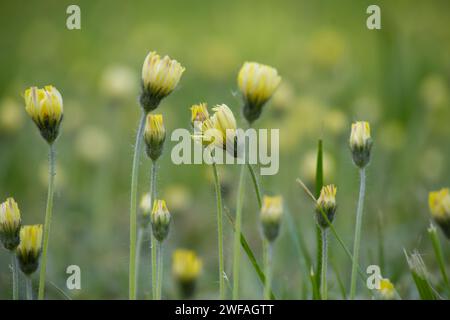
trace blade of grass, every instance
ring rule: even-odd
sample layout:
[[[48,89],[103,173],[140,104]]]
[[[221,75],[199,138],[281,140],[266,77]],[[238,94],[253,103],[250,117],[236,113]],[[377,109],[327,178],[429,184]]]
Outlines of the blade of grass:
[[[428,272],[424,263],[420,255],[417,251],[413,252],[410,256],[407,253],[405,249],[404,251],[409,268],[420,297],[423,300],[437,300],[437,296],[428,279]]]
[[[322,141],[323,140],[319,139],[318,144],[317,159],[316,166],[315,189],[315,198],[319,198],[323,183],[323,148]],[[316,247],[317,251],[316,260],[317,263],[315,273],[315,277],[317,284],[320,289],[321,283],[322,257],[322,231],[320,227],[316,224],[315,226],[316,230]]]
[[[430,237],[433,247],[436,258],[437,261],[441,272],[442,278],[444,282],[447,289],[450,293],[450,287],[446,270],[441,246],[437,232],[436,227],[432,224],[431,223],[428,229],[428,233]]]

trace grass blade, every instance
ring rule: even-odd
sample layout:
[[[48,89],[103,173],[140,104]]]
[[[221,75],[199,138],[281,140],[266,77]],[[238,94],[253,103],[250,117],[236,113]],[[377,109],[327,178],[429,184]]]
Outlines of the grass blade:
[[[404,251],[411,274],[414,281],[417,289],[422,300],[437,300],[437,296],[429,281],[428,276],[428,272],[422,258],[418,252],[416,251],[409,255]]]
[[[322,141],[323,140],[319,139],[318,144],[317,158],[316,167],[315,192],[315,198],[319,198],[323,183],[323,150]],[[315,274],[316,274],[315,278],[318,286],[320,289],[321,283],[322,256],[322,231],[320,227],[316,224],[315,226],[316,230],[316,245],[317,251],[316,260],[317,262]]]

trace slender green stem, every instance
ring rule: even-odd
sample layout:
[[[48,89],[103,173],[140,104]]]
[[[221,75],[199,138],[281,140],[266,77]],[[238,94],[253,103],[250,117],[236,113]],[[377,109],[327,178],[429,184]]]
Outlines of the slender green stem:
[[[270,300],[271,298],[270,294],[271,290],[272,274],[272,251],[273,245],[272,243],[267,241],[268,240],[264,240],[264,247],[266,252],[265,257],[265,270],[266,278],[264,290],[264,299],[266,300]]]
[[[262,206],[262,194],[260,186],[258,182],[257,177],[252,165],[248,163],[247,166],[250,172],[253,184],[256,194],[258,203],[260,209]]]
[[[136,138],[133,160],[131,183],[130,202],[130,247],[129,270],[129,300],[136,300],[136,269],[135,265],[136,261],[136,255],[137,211],[137,195],[138,183],[139,161],[141,154],[143,138],[143,132],[145,125],[146,115],[144,111],[142,113],[137,133]]]
[[[328,247],[327,240],[328,230],[326,229],[322,229],[321,235],[322,235],[322,257],[321,278],[321,296],[322,300],[327,300],[327,269]]]
[[[219,285],[220,297],[222,300],[225,299],[225,293],[224,272],[223,249],[223,236],[222,213],[222,201],[221,190],[218,173],[217,171],[217,167],[215,163],[212,164],[215,182],[216,201],[217,207],[217,217],[218,239],[218,243],[219,265]]]
[[[234,238],[234,246],[233,269],[233,300],[239,299],[239,275],[241,251],[240,240],[241,231],[242,217],[243,200],[245,189],[245,183],[244,179],[245,173],[245,165],[241,165],[240,175],[237,195],[236,216]]]
[[[25,278],[26,286],[26,296],[27,300],[33,300],[32,284],[32,280],[30,276],[26,276]]]
[[[157,293],[157,256],[157,250],[156,245],[157,241],[155,237],[154,237],[152,232],[151,239],[151,250],[152,282],[152,295],[153,299],[156,299]],[[150,186],[150,195],[151,207],[153,207],[153,203],[156,197],[156,183],[157,167],[156,163],[152,161],[151,169]]]
[[[355,298],[356,290],[356,285],[357,271],[359,260],[360,241],[362,221],[363,210],[365,191],[365,170],[363,167],[360,171],[360,184],[359,197],[357,206],[356,221],[354,240],[353,254],[352,269],[351,277],[350,298],[352,300]]]
[[[444,282],[446,286],[450,293],[450,286],[447,274],[443,257],[442,250],[440,242],[436,229],[433,225],[431,225],[428,230],[429,235],[431,239],[435,255],[438,262],[442,277]]]
[[[18,300],[19,298],[19,289],[18,268],[17,259],[14,251],[11,251],[11,266],[12,270],[13,290],[13,300]]]
[[[135,270],[136,278],[136,296],[138,299],[139,286],[138,288],[139,280],[140,260],[141,256],[142,246],[144,232],[144,228],[143,227],[139,227],[138,230],[137,239],[137,243],[135,263],[135,267],[136,271]]]
[[[39,284],[38,299],[43,301],[45,292],[46,267],[47,263],[47,258],[49,239],[50,228],[52,219],[53,203],[54,188],[55,168],[55,149],[53,144],[49,144],[49,172],[48,191],[46,209],[45,219],[44,226],[44,234],[42,254],[40,271]]]
[[[158,264],[157,269],[158,267],[157,274],[157,289],[156,300],[161,300],[162,292],[162,286],[163,266],[163,247],[162,242],[158,241],[158,246],[157,244],[158,250]]]

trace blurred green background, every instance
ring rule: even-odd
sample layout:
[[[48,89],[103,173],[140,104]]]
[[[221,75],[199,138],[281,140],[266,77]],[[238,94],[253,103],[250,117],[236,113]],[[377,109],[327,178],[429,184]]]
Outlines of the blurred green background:
[[[430,221],[427,202],[428,191],[450,185],[450,92],[450,3],[446,1],[226,1],[26,1],[0,2],[0,200],[12,195],[19,204],[24,224],[43,223],[47,188],[47,146],[24,110],[23,91],[30,86],[52,84],[61,91],[64,101],[64,118],[61,135],[57,142],[57,186],[49,250],[47,297],[64,300],[61,289],[74,299],[115,299],[128,298],[129,201],[130,176],[134,137],[140,111],[137,102],[142,62],[150,49],[169,55],[182,63],[186,69],[179,86],[160,106],[168,131],[181,127],[190,128],[190,105],[201,102],[229,104],[243,125],[236,81],[238,71],[244,61],[256,61],[276,67],[283,79],[281,86],[255,126],[263,128],[280,128],[280,170],[277,175],[261,177],[265,193],[284,195],[286,210],[281,235],[275,246],[274,291],[279,298],[311,298],[311,290],[300,243],[315,257],[313,205],[294,180],[299,176],[312,187],[317,140],[323,139],[325,154],[325,182],[338,185],[338,210],[334,225],[348,246],[352,246],[358,184],[358,177],[347,146],[351,121],[370,120],[374,142],[372,162],[369,168],[361,256],[361,266],[379,264],[384,277],[390,278],[403,298],[418,298],[402,249],[419,249],[438,289],[440,275],[426,231]],[[171,143],[168,138],[163,158],[159,161],[158,194],[166,200],[174,219],[166,247],[163,297],[177,298],[176,287],[170,273],[171,253],[175,248],[195,249],[204,262],[196,298],[218,298],[216,227],[213,180],[208,165],[173,165],[170,160]],[[337,273],[349,287],[350,262],[336,240],[330,235],[329,298],[340,298]],[[262,253],[256,200],[248,176],[243,218],[243,230],[259,260]],[[239,166],[220,166],[227,211],[234,212]],[[262,298],[262,288],[247,258],[242,256],[241,297]],[[0,299],[12,297],[8,254],[3,248],[0,252]],[[66,267],[73,264],[81,266],[82,289],[70,291],[66,288]],[[81,30],[66,30],[66,7],[77,3],[81,9]],[[371,3],[381,6],[382,30],[368,30],[366,9]],[[150,293],[149,255],[146,251],[139,282],[140,298]],[[225,233],[226,273],[231,275],[232,235],[229,223],[224,219]],[[140,196],[148,190],[150,161],[142,156],[139,186]],[[450,259],[450,243],[442,237],[446,262]],[[360,282],[360,298],[371,298]]]

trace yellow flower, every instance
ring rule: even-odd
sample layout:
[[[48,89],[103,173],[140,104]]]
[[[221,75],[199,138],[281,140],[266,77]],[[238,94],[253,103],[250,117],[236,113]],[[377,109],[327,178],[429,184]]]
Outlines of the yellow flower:
[[[259,118],[264,104],[270,99],[281,82],[281,78],[275,68],[254,62],[246,62],[239,71],[238,78],[238,84],[245,100],[244,115],[250,123]]]
[[[389,279],[385,278],[384,278],[380,280],[380,286],[378,290],[378,292],[381,298],[388,300],[394,299],[396,295],[396,292],[394,286],[390,281]]]
[[[27,89],[24,94],[26,109],[27,112],[40,130],[41,134],[48,143],[52,143],[57,138],[61,121],[63,117],[63,103],[62,96],[56,88],[50,85],[48,85],[41,89],[34,87]]]
[[[327,217],[330,223],[334,220],[334,218],[337,206],[336,205],[336,196],[337,188],[333,185],[328,185],[322,187],[319,198],[317,199],[316,206],[316,220],[320,227],[325,228],[329,226],[327,221],[323,216],[322,211]]]
[[[350,138],[349,143],[355,165],[361,168],[365,167],[369,163],[370,159],[370,154],[373,142],[372,141],[369,123],[364,121],[359,121],[352,124]]]
[[[434,191],[429,193],[429,205],[430,211],[432,216],[436,222],[441,228],[449,240],[450,238],[450,193],[448,188],[444,188],[438,191]]]
[[[140,211],[140,222],[142,227],[146,227],[150,221],[150,217],[152,210],[151,198],[150,193],[146,193],[142,196],[139,207]]]
[[[201,104],[196,104],[191,107],[191,123],[194,125],[195,122],[203,122],[209,118],[209,114],[207,108],[207,104],[205,103],[199,103]]]
[[[274,241],[278,235],[281,218],[283,211],[283,200],[281,196],[264,196],[263,200],[263,204],[261,210],[260,217],[263,229],[264,235],[269,241]]]
[[[195,280],[199,275],[201,271],[202,267],[202,263],[201,259],[199,259],[194,251],[182,249],[178,249],[173,253],[172,272],[176,279],[183,282],[187,282]]]
[[[152,51],[146,56],[142,70],[142,84],[143,92],[141,96],[141,105],[147,112],[156,108],[161,100],[170,94],[176,87],[185,69],[180,63],[175,60],[170,59],[168,56],[161,58],[156,52]]]
[[[37,269],[39,262],[39,258],[41,253],[42,245],[42,225],[31,225],[22,227],[20,231],[20,243],[16,251],[19,262],[22,272],[28,275],[33,273]]]
[[[164,200],[154,200],[153,207],[151,215],[151,219],[153,234],[156,239],[161,242],[166,238],[169,230],[170,220],[171,222],[171,216],[169,211]]]
[[[145,130],[144,135],[144,139],[147,147],[146,151],[148,156],[154,161],[158,159],[162,153],[163,145],[166,137],[166,133],[163,121],[163,116],[160,114],[148,114],[147,116]]]
[[[21,218],[20,211],[17,204],[13,198],[8,198],[6,201],[0,204],[0,239],[6,249],[11,250],[15,249],[19,244],[20,241],[19,234],[21,226]]]

